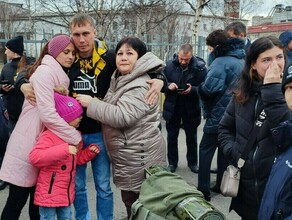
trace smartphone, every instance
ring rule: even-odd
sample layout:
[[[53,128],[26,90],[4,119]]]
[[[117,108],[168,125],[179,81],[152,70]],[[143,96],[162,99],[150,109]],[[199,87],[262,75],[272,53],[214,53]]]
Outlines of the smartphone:
[[[186,90],[186,88],[177,88],[178,93],[179,92],[182,92]]]
[[[11,83],[7,80],[2,80],[1,82],[0,80],[0,84],[4,84],[11,85]]]

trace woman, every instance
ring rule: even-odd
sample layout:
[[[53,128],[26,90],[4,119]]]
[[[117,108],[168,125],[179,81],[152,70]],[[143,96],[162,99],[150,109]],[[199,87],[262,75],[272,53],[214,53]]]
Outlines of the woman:
[[[38,173],[38,169],[32,166],[28,157],[30,151],[35,144],[38,137],[45,127],[51,130],[65,141],[73,145],[77,145],[81,140],[81,136],[77,130],[66,123],[56,112],[54,98],[54,88],[58,85],[64,85],[67,89],[69,85],[69,79],[66,72],[74,61],[75,55],[75,48],[68,35],[57,35],[48,42],[42,50],[40,56],[34,65],[29,69],[30,81],[33,85],[36,96],[36,107],[30,104],[25,99],[22,112],[9,140],[0,173],[0,179],[9,183],[9,195],[1,216],[1,220],[17,220],[19,217],[29,195],[30,196],[29,213],[31,220],[39,219],[39,214],[38,207],[33,205],[34,191]]]
[[[82,105],[87,108],[87,115],[92,118],[101,122],[104,138],[112,165],[114,183],[121,189],[122,199],[127,209],[128,218],[130,216],[132,203],[138,198],[140,187],[144,178],[144,168],[157,164],[165,165],[166,159],[166,146],[162,135],[159,129],[158,104],[148,105],[144,97],[149,88],[146,80],[150,79],[149,72],[162,71],[163,62],[150,52],[147,53],[145,44],[137,38],[133,37],[126,37],[119,42],[116,48],[116,61],[117,69],[114,73],[111,80],[110,87],[103,101],[86,95],[78,95],[77,98]]]
[[[227,158],[235,165],[240,157],[254,124],[255,120],[263,109],[267,116],[263,125],[259,130],[256,141],[246,160],[241,172],[239,191],[237,197],[232,199],[230,210],[235,210],[243,219],[256,220],[258,216],[258,212],[263,194],[277,150],[277,146],[273,142],[270,129],[275,127],[281,122],[289,119],[291,114],[283,96],[281,89],[281,78],[285,63],[284,47],[276,37],[271,36],[260,38],[253,42],[246,56],[246,62],[238,83],[238,85],[219,125],[219,140],[221,149]]]

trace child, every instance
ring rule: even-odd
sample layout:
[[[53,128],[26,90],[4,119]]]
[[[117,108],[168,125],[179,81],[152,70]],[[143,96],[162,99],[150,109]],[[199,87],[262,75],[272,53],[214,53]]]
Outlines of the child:
[[[69,144],[60,138],[50,130],[46,129],[41,135],[36,144],[30,153],[29,158],[32,164],[40,169],[36,186],[36,190],[34,199],[34,203],[39,206],[39,208],[41,219],[54,220],[56,214],[59,219],[71,219],[71,210],[70,206],[73,202],[75,195],[75,182],[76,164],[80,165],[86,163],[95,157],[99,152],[99,147],[95,145],[90,146],[81,151],[82,143],[77,146]],[[83,110],[78,101],[71,97],[62,95],[58,93],[54,93],[56,111],[68,124],[76,128],[79,126]]]

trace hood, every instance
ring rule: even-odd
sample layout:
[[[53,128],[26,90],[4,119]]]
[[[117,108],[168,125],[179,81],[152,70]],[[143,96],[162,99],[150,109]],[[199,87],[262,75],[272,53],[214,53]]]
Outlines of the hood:
[[[215,58],[223,56],[232,56],[241,59],[245,57],[245,41],[239,38],[232,38],[225,41],[224,44],[217,46],[214,51],[215,57]]]
[[[282,33],[281,33],[279,37],[279,39],[285,48],[286,46],[287,48],[287,44],[288,45],[291,40],[292,42],[292,31],[286,31]]]

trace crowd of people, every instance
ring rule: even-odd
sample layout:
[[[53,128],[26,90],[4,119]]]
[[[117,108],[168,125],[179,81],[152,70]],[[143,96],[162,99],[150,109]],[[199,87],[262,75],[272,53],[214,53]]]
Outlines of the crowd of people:
[[[186,162],[191,171],[198,174],[198,183],[193,183],[202,193],[205,200],[211,201],[211,190],[220,194],[220,186],[224,170],[231,164],[236,165],[250,136],[250,132],[259,114],[264,111],[266,119],[260,129],[255,142],[242,168],[238,195],[232,199],[230,207],[244,220],[262,220],[266,210],[272,208],[269,219],[285,218],[292,215],[288,203],[292,201],[292,194],[274,193],[272,198],[265,195],[265,186],[272,181],[270,174],[276,160],[289,149],[292,141],[281,142],[276,134],[289,134],[291,115],[291,87],[292,77],[291,56],[292,32],[287,31],[278,36],[261,37],[252,42],[248,39],[245,25],[240,22],[232,22],[223,29],[213,30],[205,40],[210,50],[207,62],[195,55],[192,45],[188,43],[182,44],[171,60],[165,63],[151,52],[139,38],[131,36],[122,38],[114,49],[108,49],[104,40],[98,39],[93,18],[86,13],[76,13],[69,24],[70,35],[57,33],[43,48],[37,59],[24,56],[23,36],[16,36],[5,43],[5,53],[10,62],[4,65],[0,77],[1,86],[0,113],[0,191],[9,185],[8,197],[0,220],[17,220],[29,198],[29,219],[68,219],[91,220],[87,191],[87,163],[91,162],[96,195],[95,210],[98,220],[114,220],[113,194],[110,183],[111,174],[114,183],[121,192],[121,198],[126,208],[128,220],[131,215],[131,206],[139,197],[140,188],[145,176],[144,169],[152,165],[161,165],[176,173],[179,159],[178,135],[181,127],[186,135]],[[167,133],[166,139],[162,136],[158,102],[160,92],[164,93],[163,117]],[[204,117],[203,137],[198,144],[197,129]],[[217,169],[212,171],[211,164],[217,149]],[[216,183],[212,186],[210,179],[210,172],[216,172]],[[269,200],[276,201],[269,207]],[[280,201],[287,205],[279,205]]]

